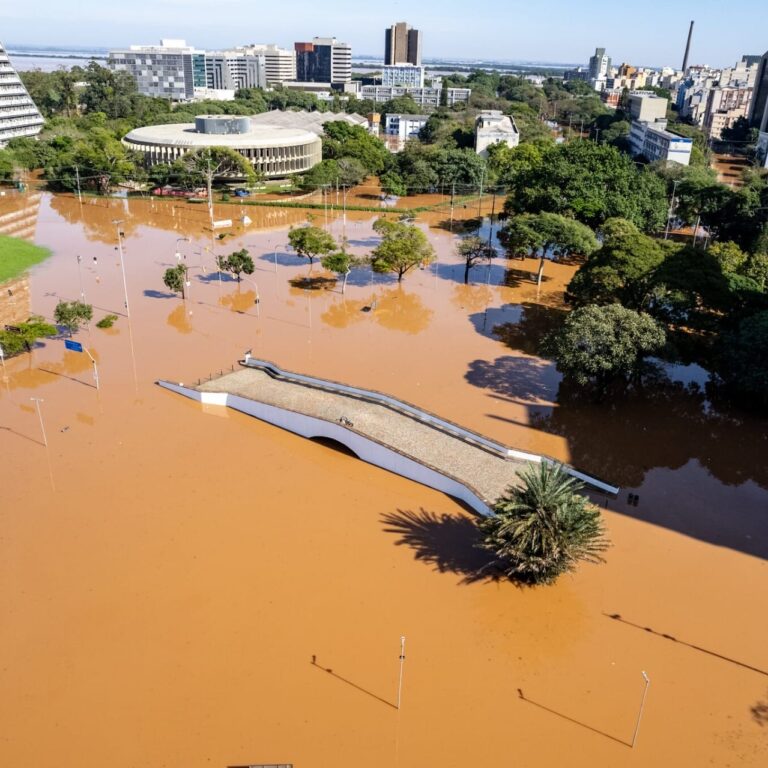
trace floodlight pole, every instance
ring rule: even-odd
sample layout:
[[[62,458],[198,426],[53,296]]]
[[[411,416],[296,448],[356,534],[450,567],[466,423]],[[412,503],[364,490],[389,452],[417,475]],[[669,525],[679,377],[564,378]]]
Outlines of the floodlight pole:
[[[401,636],[400,639],[399,671],[399,678],[397,700],[397,709],[399,710],[401,706],[401,699],[403,679],[403,671],[405,656],[405,636]]]
[[[641,672],[645,685],[635,728],[632,739],[631,745],[634,749],[638,733],[646,699],[650,683],[649,678],[645,671]]]

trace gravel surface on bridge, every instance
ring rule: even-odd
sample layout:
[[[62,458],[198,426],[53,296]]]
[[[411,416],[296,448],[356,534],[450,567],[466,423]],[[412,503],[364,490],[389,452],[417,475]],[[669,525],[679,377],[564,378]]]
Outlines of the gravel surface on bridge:
[[[343,418],[352,422],[351,429],[422,463],[456,479],[472,489],[490,505],[507,486],[518,482],[517,472],[525,466],[526,462],[503,458],[434,427],[384,406],[346,395],[274,378],[263,371],[255,368],[246,368],[200,384],[196,389],[207,392],[224,392],[336,423]]]

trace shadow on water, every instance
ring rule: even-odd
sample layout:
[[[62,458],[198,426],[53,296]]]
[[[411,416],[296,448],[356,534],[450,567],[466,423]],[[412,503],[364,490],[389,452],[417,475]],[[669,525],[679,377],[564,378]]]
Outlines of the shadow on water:
[[[694,381],[673,381],[659,369],[645,378],[642,388],[620,393],[598,402],[576,386],[562,381],[552,362],[507,355],[491,360],[474,360],[464,377],[471,384],[527,408],[523,425],[565,438],[571,464],[624,489],[612,510],[714,544],[768,559],[768,422],[753,415],[714,407],[707,390]],[[532,353],[558,312],[551,310],[532,311],[526,308],[519,323],[496,327],[497,335],[513,347]],[[626,503],[627,490],[640,495],[640,505]],[[553,407],[543,407],[536,400],[556,403]],[[498,419],[519,423],[498,414]]]
[[[504,574],[494,567],[493,557],[479,548],[481,539],[477,526],[467,517],[433,513],[422,508],[418,512],[398,509],[397,513],[388,513],[381,516],[385,531],[401,537],[394,543],[398,546],[407,546],[413,550],[415,559],[428,564],[441,573],[454,573],[463,577],[462,583],[467,584],[478,582],[506,580]]]
[[[173,293],[159,291],[152,289],[146,289],[143,291],[143,295],[149,298],[162,299],[172,299],[178,297]]]
[[[535,357],[521,357],[509,355],[498,358],[492,361],[482,360],[475,360],[470,363],[465,379],[474,386],[490,390],[506,399],[517,403],[530,404],[539,401],[553,402],[556,396],[561,376],[551,362]]]
[[[632,747],[631,743],[609,734],[570,716],[553,709],[545,705],[526,697],[521,688],[518,688],[518,695],[521,700],[529,704],[539,708],[549,713],[601,736],[608,739],[628,747]]]
[[[765,676],[768,676],[768,672],[762,669],[724,655],[715,651],[707,649],[665,633],[656,630],[650,627],[635,623],[624,618],[619,614],[610,614],[604,613],[603,615],[611,619],[640,630],[691,649],[714,657]]]
[[[361,692],[385,705],[394,709],[398,709],[396,705],[380,696],[335,672],[332,668],[327,668],[320,665],[317,661],[317,656],[313,654],[310,664],[317,669],[325,672],[333,678],[342,682],[354,689]]]
[[[756,702],[750,709],[753,721],[762,727],[768,726],[768,694],[766,694],[766,699]]]

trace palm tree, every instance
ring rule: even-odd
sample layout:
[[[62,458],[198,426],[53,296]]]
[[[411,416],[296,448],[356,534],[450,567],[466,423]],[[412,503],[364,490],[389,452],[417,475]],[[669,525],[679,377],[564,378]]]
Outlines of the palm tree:
[[[494,505],[495,515],[481,520],[478,524],[483,536],[482,547],[494,553],[497,563],[509,578],[535,583],[551,583],[561,574],[574,570],[579,560],[595,563],[604,561],[600,554],[609,546],[599,509],[579,493],[583,485],[565,472],[561,465],[542,462],[539,466],[532,465],[518,475],[522,481],[521,486],[510,486]]]

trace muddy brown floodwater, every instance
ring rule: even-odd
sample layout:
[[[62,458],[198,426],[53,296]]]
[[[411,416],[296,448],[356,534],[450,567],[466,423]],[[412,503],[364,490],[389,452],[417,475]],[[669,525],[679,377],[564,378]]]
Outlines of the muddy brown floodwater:
[[[362,269],[351,273],[346,292],[317,266],[312,271],[286,248],[288,226],[305,221],[306,210],[231,206],[216,215],[253,220],[212,242],[203,206],[134,200],[77,200],[42,194],[32,237],[54,253],[28,275],[28,308],[49,318],[58,299],[86,295],[98,318],[110,311],[121,316],[109,332],[91,326],[76,335],[98,361],[101,389],[94,389],[90,361],[55,339],[8,363],[0,388],[0,690],[0,764],[202,768],[289,761],[297,766],[455,766],[478,765],[580,766],[764,766],[768,760],[768,614],[765,609],[768,547],[768,478],[765,421],[719,410],[709,401],[702,369],[679,366],[640,397],[610,406],[587,406],[564,390],[553,364],[534,356],[535,341],[562,313],[562,290],[576,267],[548,263],[540,293],[530,279],[535,262],[502,260],[473,270],[471,286],[464,286],[444,208],[421,219],[439,255],[437,263],[397,281]],[[586,566],[551,588],[527,589],[475,577],[483,563],[468,512],[445,496],[237,413],[197,405],[153,385],[159,377],[187,383],[229,368],[246,348],[285,367],[391,393],[519,448],[551,454],[624,487],[604,513],[613,545],[603,566]],[[371,213],[330,214],[330,228],[361,255],[375,244]],[[240,284],[213,272],[212,255],[249,247],[258,269]],[[167,293],[161,277],[178,250],[192,270],[187,302]],[[130,318],[126,317],[114,220],[122,220]],[[395,710],[400,635],[407,637],[401,710]],[[643,690],[642,670],[652,681],[636,745],[630,748]],[[32,398],[40,398],[47,448]],[[640,496],[637,508],[626,503],[628,490]],[[476,215],[472,206],[455,211],[457,218]]]

